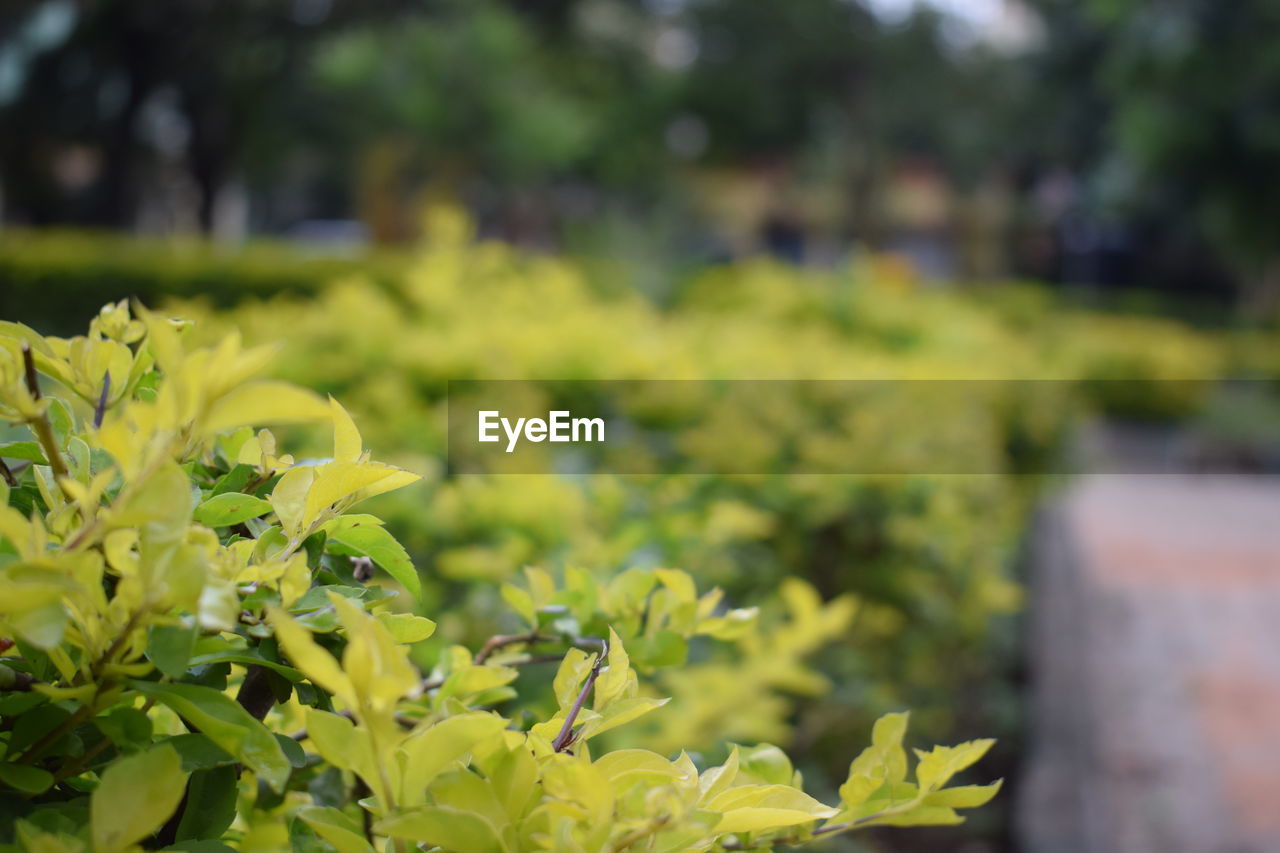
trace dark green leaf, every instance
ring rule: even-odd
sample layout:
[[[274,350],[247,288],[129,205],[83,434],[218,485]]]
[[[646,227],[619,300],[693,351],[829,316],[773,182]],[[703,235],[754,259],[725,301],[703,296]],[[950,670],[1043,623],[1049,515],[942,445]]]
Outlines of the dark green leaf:
[[[197,636],[197,629],[194,625],[154,625],[148,631],[146,655],[163,674],[173,679],[180,679],[187,671]]]
[[[211,495],[218,495],[226,493],[241,492],[246,484],[251,480],[255,473],[255,469],[251,465],[237,464],[214,484]]]
[[[152,726],[150,718],[141,710],[129,707],[117,707],[107,714],[95,718],[94,723],[102,733],[108,737],[119,747],[123,747],[136,744],[149,744],[152,736]]]
[[[52,774],[45,770],[33,766],[8,763],[0,763],[0,781],[13,788],[28,794],[40,794],[52,786],[54,780]]]
[[[175,836],[178,841],[219,838],[235,819],[238,788],[236,769],[230,765],[194,771],[189,779],[186,803]]]
[[[257,649],[249,648],[242,649],[228,648],[227,650],[195,655],[190,662],[190,666],[200,666],[217,663],[238,663],[246,666],[255,665],[261,665],[273,670],[291,681],[299,681],[303,679],[302,673],[294,668],[263,656]]]
[[[309,590],[292,605],[290,611],[295,614],[302,613],[328,607],[331,603],[328,598],[328,592],[334,592],[348,598],[357,599],[363,598],[365,590],[359,587],[339,585],[324,585],[314,587]]]
[[[48,701],[46,697],[34,692],[18,692],[16,693],[8,693],[0,696],[0,716],[9,717],[14,717]]]
[[[187,772],[234,764],[235,758],[203,734],[189,733],[176,736],[160,741],[170,746],[177,752],[182,760],[182,769]]]
[[[328,530],[329,538],[328,551],[346,556],[364,556],[369,558],[390,574],[416,598],[421,598],[421,581],[404,547],[384,528],[374,523],[360,523],[357,516],[350,516],[338,519]]]
[[[160,684],[133,680],[132,687],[165,704],[198,729],[216,744],[236,757],[255,772],[276,792],[283,790],[292,769],[276,740],[263,724],[225,694],[211,688],[188,684]]]
[[[291,737],[276,732],[274,735],[290,763],[293,768],[300,768],[305,766],[307,762],[306,755],[300,744]]]
[[[29,747],[63,723],[72,714],[59,704],[53,704],[34,714],[30,713],[19,716],[14,724],[8,740],[8,757],[14,757],[20,755]],[[65,754],[68,750],[70,735],[61,738],[44,750],[43,755]]]

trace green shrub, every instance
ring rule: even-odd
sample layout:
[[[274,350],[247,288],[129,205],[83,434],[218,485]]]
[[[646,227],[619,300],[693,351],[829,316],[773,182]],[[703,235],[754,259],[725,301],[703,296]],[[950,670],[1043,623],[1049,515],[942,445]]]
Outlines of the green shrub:
[[[133,297],[152,304],[163,298],[201,296],[226,306],[250,297],[260,298],[279,293],[310,294],[331,279],[356,273],[393,276],[402,264],[396,256],[383,254],[354,258],[311,256],[285,245],[254,243],[242,248],[220,247],[204,241],[123,238],[108,232],[6,229],[0,232],[0,316],[72,333],[82,328],[104,302]]]
[[[0,633],[6,653],[0,663],[0,832],[8,849],[45,853],[238,849],[372,852],[385,839],[390,850],[492,851],[765,850],[874,825],[950,824],[992,797],[1000,785],[945,787],[991,747],[987,740],[919,752],[912,773],[904,750],[905,712],[882,717],[830,807],[802,792],[800,776],[777,746],[734,747],[724,763],[701,768],[687,753],[608,748],[601,736],[647,715],[668,714],[647,673],[682,665],[695,638],[761,647],[798,643],[799,635],[762,637],[755,610],[725,609],[719,589],[700,595],[683,571],[633,569],[605,579],[570,569],[561,585],[538,569],[502,588],[502,598],[523,623],[517,633],[492,636],[476,651],[449,645],[427,669],[414,666],[412,649],[435,632],[435,622],[402,609],[420,590],[420,575],[377,517],[352,511],[361,500],[408,486],[418,475],[370,459],[354,423],[342,406],[280,381],[257,379],[270,351],[243,348],[235,333],[206,348],[192,347],[183,326],[144,311],[135,320],[123,303],[103,309],[86,338],[45,338],[14,322],[0,325],[0,416],[13,425],[0,490]],[[323,460],[297,464],[260,425],[310,421],[332,424],[332,448]],[[849,614],[826,609],[797,581],[787,590],[801,622],[842,624]],[[548,691],[521,689],[546,655],[559,662]],[[368,583],[375,565],[394,582]]]

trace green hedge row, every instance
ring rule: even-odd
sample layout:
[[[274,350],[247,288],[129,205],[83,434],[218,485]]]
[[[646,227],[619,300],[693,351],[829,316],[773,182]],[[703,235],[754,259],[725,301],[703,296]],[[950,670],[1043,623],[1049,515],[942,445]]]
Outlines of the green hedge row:
[[[227,247],[192,239],[123,238],[118,234],[90,231],[9,229],[0,232],[0,316],[59,333],[79,332],[103,304],[132,296],[152,305],[172,297],[204,297],[221,306],[280,293],[302,294],[313,292],[325,282],[358,272],[382,281],[399,274],[404,262],[392,253],[371,253],[339,257],[306,253],[285,244],[258,242],[241,247]]]

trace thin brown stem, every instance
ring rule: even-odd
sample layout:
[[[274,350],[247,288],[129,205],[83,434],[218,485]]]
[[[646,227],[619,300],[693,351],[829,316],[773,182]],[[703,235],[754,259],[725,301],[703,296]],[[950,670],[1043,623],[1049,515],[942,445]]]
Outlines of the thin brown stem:
[[[37,401],[41,398],[36,368],[34,362],[33,354],[28,343],[23,343],[21,349],[24,365],[25,381],[29,392],[32,398]]]
[[[276,703],[275,696],[271,689],[269,669],[256,664],[249,666],[235,700],[254,718],[261,721]]]
[[[611,844],[610,848],[613,853],[619,853],[623,850],[658,833],[670,820],[670,816],[664,814],[653,820],[648,824],[636,829]]]
[[[0,475],[10,487],[18,487],[18,482],[14,474],[7,464],[3,459],[0,459]]]
[[[532,632],[524,634],[510,635],[498,635],[490,638],[472,660],[475,665],[483,665],[498,649],[519,643],[549,642],[554,637],[545,637]],[[543,655],[529,655],[521,659],[504,662],[508,666],[522,666],[561,661],[564,655],[558,654],[545,654]],[[599,638],[589,637],[574,637],[570,642],[571,646],[588,650],[599,650],[605,647],[605,641]],[[442,687],[446,679],[442,676],[423,680],[421,688],[424,692]]]
[[[482,665],[496,652],[510,645],[523,644],[534,644],[548,638],[541,637],[536,630],[521,634],[503,635],[497,635],[489,638],[473,658],[473,664]]]
[[[593,689],[605,660],[608,649],[606,642],[598,655],[577,697],[552,745],[555,752],[564,752],[571,746],[575,738],[573,726],[585,703],[587,697]]]
[[[68,476],[68,469],[63,459],[47,415],[43,414],[29,422],[43,450],[54,474],[58,477]]]
[[[104,750],[113,743],[110,737],[104,737],[83,753],[83,754],[59,770],[55,775],[55,784],[80,773]],[[146,700],[140,711],[145,714],[156,704],[157,699],[153,697]]]
[[[66,476],[68,472],[46,413],[42,413],[39,417],[32,419],[29,423],[43,450],[54,474],[58,477]],[[41,397],[33,356],[29,344],[23,344],[22,351],[26,383],[32,398],[38,401]]]
[[[92,704],[82,705],[69,717],[26,750],[16,761],[20,764],[27,764],[38,758],[42,752],[80,724],[91,718],[95,712]],[[128,640],[141,616],[141,611],[135,611],[108,648],[90,667],[90,681],[97,682],[102,670],[123,647]],[[107,691],[111,685],[103,681],[99,686],[99,694]]]
[[[245,494],[251,494],[264,484],[269,481],[274,474],[274,470],[267,470],[247,482],[241,491]]]
[[[95,407],[94,414],[94,425],[95,429],[100,428],[106,411],[111,385],[111,377],[108,371],[104,376],[102,391]]]
[[[60,769],[54,776],[55,784],[77,775],[83,771],[87,765],[112,743],[111,737],[104,737],[87,750],[80,756]]]
[[[124,626],[108,648],[90,668],[91,679],[96,680],[101,673],[102,668],[112,661],[111,660],[124,646],[128,641],[143,613],[139,610],[132,613]]]
[[[93,716],[91,706],[83,705],[60,724],[48,732],[33,744],[16,760],[16,764],[29,764],[38,759],[43,752],[69,733],[76,727]]]

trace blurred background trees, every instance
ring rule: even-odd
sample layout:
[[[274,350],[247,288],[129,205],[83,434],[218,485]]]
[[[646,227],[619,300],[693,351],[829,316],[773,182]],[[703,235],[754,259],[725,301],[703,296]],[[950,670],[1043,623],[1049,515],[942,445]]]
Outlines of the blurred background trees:
[[[487,233],[528,245],[613,251],[630,242],[697,263],[764,249],[809,263],[833,260],[855,245],[897,251],[929,276],[970,278],[1021,275],[1088,285],[1133,285],[1274,302],[1280,274],[1272,235],[1280,183],[1280,58],[1269,47],[1280,34],[1280,9],[1270,2],[999,0],[935,3],[902,0],[547,0],[170,0],[15,0],[0,10],[0,185],[5,223],[95,225],[152,233],[201,231],[233,242],[249,235],[287,235],[327,244],[397,243],[414,238],[423,195],[447,195],[468,204]]]

